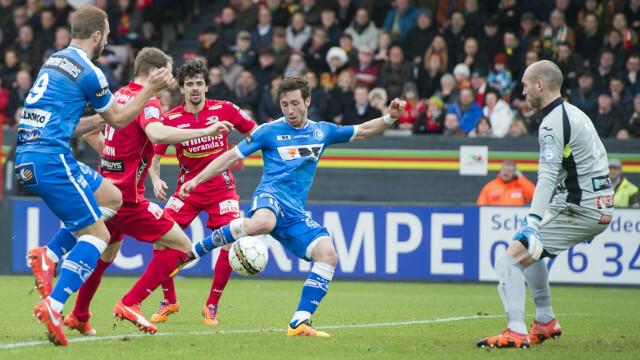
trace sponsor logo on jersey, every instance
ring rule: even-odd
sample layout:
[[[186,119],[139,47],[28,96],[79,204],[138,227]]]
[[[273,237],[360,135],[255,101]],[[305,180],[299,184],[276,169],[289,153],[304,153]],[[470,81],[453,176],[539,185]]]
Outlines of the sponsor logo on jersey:
[[[144,172],[147,166],[148,162],[146,158],[141,158],[140,164],[139,165],[136,171],[136,184],[138,184],[139,183]]]
[[[121,104],[125,104],[129,102],[133,96],[125,94],[119,91],[114,96],[116,102]]]
[[[604,175],[597,177],[591,178],[594,192],[595,191],[599,191],[603,190],[610,189],[612,184],[610,179],[608,175]]]
[[[205,125],[211,125],[218,122],[219,120],[218,116],[214,116],[216,115],[212,116],[211,116],[206,119]]]
[[[213,106],[209,107],[208,106],[208,110],[216,110],[222,108],[222,105],[220,104],[216,105]]]
[[[179,124],[175,127],[182,129],[183,128],[188,128],[192,125],[188,123],[185,124]]]
[[[322,130],[320,129],[315,129],[313,133],[313,137],[318,140],[322,140],[324,138],[324,134]]]
[[[290,140],[291,138],[291,136],[289,135],[278,135],[277,138],[277,140],[281,141]]]
[[[106,96],[110,91],[108,87],[104,87],[97,91],[96,90],[95,96],[99,98],[100,97]]]
[[[146,107],[144,110],[144,115],[146,120],[151,119],[159,119],[160,117],[160,110],[156,107]]]
[[[123,160],[113,159],[108,159],[102,158],[101,161],[100,167],[102,171],[117,172],[124,172],[124,164]]]
[[[20,128],[19,130],[18,128],[17,143],[19,145],[24,144],[30,142],[34,142],[39,141],[40,137],[42,136],[42,132],[38,129],[26,129]]]
[[[68,57],[60,56],[51,56],[45,63],[43,66],[44,68],[48,68],[56,70],[73,80],[77,79],[84,69],[82,66],[72,59]]]
[[[253,137],[250,135],[246,137],[245,140],[249,145],[253,140]]]
[[[231,200],[226,200],[219,203],[220,215],[223,215],[227,213],[238,213],[240,209],[239,207],[239,203],[237,200],[233,200],[229,199]]]
[[[49,121],[51,116],[51,112],[50,112],[35,108],[24,108],[20,116],[20,124],[40,128],[44,127]]]
[[[148,211],[157,219],[159,219],[161,218],[163,213],[163,209],[158,205],[156,203],[150,202],[149,203],[147,210]]]
[[[15,167],[14,170],[19,183],[23,185],[37,185],[37,179],[35,175],[35,167],[33,163],[25,163],[27,164],[22,164]]]
[[[168,115],[168,119],[171,120],[172,120],[181,116],[183,114],[177,113],[172,114]]]
[[[278,147],[278,152],[282,160],[286,161],[291,160],[308,157],[311,157],[317,161],[319,160],[319,157],[323,147],[323,144],[311,144],[307,145],[289,146]]]
[[[184,206],[184,202],[178,198],[171,196],[173,197],[170,197],[166,205],[166,207],[175,211],[175,212],[179,212],[182,207]]]
[[[107,145],[106,144],[103,148],[103,155],[107,156],[114,157],[116,156],[116,152],[115,147]]]

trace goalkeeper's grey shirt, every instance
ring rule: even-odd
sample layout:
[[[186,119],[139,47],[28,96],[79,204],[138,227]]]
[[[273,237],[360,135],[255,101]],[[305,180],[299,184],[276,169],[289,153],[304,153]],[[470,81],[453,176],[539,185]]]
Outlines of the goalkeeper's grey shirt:
[[[605,214],[612,214],[613,208],[613,191],[609,175],[607,154],[592,122],[589,117],[576,107],[564,101],[559,97],[540,111],[543,118],[539,128],[540,157],[539,161],[538,180],[531,207],[531,213],[542,217],[553,195],[555,201],[561,201],[600,211]]]

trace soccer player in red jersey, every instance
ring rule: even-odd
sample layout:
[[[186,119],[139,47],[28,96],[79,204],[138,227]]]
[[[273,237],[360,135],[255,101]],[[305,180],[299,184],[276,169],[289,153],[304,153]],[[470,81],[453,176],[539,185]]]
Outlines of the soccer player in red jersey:
[[[223,120],[199,129],[182,129],[166,126],[162,123],[161,107],[158,99],[154,97],[147,104],[134,122],[123,128],[117,130],[110,126],[106,127],[104,136],[97,132],[86,138],[95,149],[101,152],[100,169],[102,176],[112,182],[122,192],[123,204],[117,214],[106,223],[111,236],[110,244],[99,259],[96,268],[80,289],[73,312],[64,321],[65,325],[86,335],[91,335],[96,333],[89,323],[90,314],[89,305],[106,269],[115,258],[120,247],[125,234],[144,242],[152,242],[156,250],[152,259],[144,273],[132,288],[114,307],[114,315],[121,319],[129,320],[142,330],[149,333],[155,333],[158,329],[144,317],[140,310],[140,303],[175,269],[178,262],[184,259],[191,248],[191,241],[179,226],[155,204],[150,202],[144,198],[144,181],[154,154],[153,143],[175,143],[208,136],[218,136],[231,130],[231,125]],[[120,103],[128,103],[145,87],[150,72],[157,68],[166,68],[171,71],[172,59],[160,50],[155,48],[143,48],[134,61],[134,80],[114,94],[115,100]]]
[[[234,104],[221,100],[210,100],[205,98],[208,82],[208,70],[202,62],[197,60],[189,60],[177,70],[178,83],[184,98],[184,103],[165,114],[164,121],[165,125],[183,129],[199,129],[223,119],[229,122],[240,132],[249,133],[256,128],[255,122]],[[170,197],[163,212],[170,215],[182,228],[186,228],[202,210],[208,214],[207,228],[214,230],[240,217],[238,198],[235,188],[235,182],[230,170],[225,172],[199,185],[189,197],[183,200],[178,197],[177,193]],[[193,178],[212,161],[229,149],[227,133],[216,136],[207,136],[175,144],[177,158],[180,165],[180,172],[177,189],[185,182]],[[221,250],[215,266],[213,282],[209,296],[202,311],[204,325],[214,326],[218,324],[217,314],[219,300],[232,272],[228,259],[228,246]],[[168,279],[162,283],[164,298],[155,314],[151,318],[151,322],[165,322],[168,316],[178,311],[179,305],[175,292],[173,279]],[[159,157],[166,152],[167,145],[156,145],[156,156],[149,174],[154,186],[154,192],[159,199],[167,200],[164,190],[168,186],[159,178]]]

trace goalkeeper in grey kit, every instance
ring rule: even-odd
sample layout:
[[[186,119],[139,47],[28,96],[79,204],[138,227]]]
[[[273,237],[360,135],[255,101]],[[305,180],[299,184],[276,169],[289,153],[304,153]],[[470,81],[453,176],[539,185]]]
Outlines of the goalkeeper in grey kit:
[[[607,228],[612,219],[613,209],[613,191],[608,174],[608,163],[606,151],[589,117],[576,107],[564,101],[559,93],[563,79],[560,69],[551,61],[544,60],[529,65],[523,76],[523,93],[533,108],[539,111],[543,117],[539,129],[540,154],[537,184],[530,211],[506,252],[496,260],[495,267],[498,280],[498,291],[504,306],[508,321],[507,329],[498,335],[485,338],[477,343],[479,347],[504,348],[509,347],[526,348],[550,338],[557,338],[563,333],[551,307],[547,265],[542,260],[546,257],[552,258],[577,243],[591,240]],[[528,332],[525,323],[525,280],[528,285],[536,307],[535,319]]]

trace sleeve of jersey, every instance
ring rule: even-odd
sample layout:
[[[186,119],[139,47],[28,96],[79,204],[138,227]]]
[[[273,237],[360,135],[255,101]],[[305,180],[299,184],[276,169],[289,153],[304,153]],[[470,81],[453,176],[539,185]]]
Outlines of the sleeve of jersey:
[[[143,130],[149,123],[156,122],[162,122],[162,113],[160,101],[154,98],[149,101],[143,109],[139,116],[138,116],[137,120],[142,128]]]
[[[552,117],[548,116],[540,127],[539,137],[540,151],[540,155],[538,171],[538,178],[531,205],[530,213],[543,217],[547,206],[550,202],[557,184],[558,175],[562,168],[562,164],[565,153],[565,148],[563,132],[562,112],[556,116]]]
[[[266,148],[267,144],[267,137],[265,134],[268,128],[267,128],[266,124],[260,126],[253,132],[239,143],[237,145],[235,148],[237,155],[241,158],[245,158],[257,151]]]
[[[109,109],[113,102],[113,96],[109,88],[109,84],[101,70],[96,67],[91,67],[89,72],[85,75],[80,84],[85,95],[89,100],[96,111],[96,112],[100,113]]]
[[[328,133],[327,138],[329,144],[350,142],[354,140],[357,134],[358,129],[356,125],[348,126],[339,126],[335,124],[327,122]]]
[[[230,118],[228,119],[222,119],[228,121],[234,126],[236,130],[242,133],[247,133],[253,129],[256,124],[254,120],[245,112],[234,104],[227,102],[227,105],[229,110]]]

